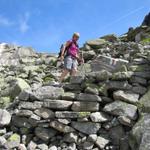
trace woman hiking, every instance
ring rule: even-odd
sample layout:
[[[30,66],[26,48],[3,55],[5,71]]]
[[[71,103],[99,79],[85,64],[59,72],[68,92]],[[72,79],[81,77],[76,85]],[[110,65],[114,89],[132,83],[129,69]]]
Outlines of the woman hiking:
[[[80,36],[80,34],[78,33],[74,33],[71,40],[67,41],[62,48],[61,52],[60,53],[60,61],[64,61],[64,67],[61,75],[59,79],[59,83],[61,84],[66,76],[69,72],[71,76],[75,76],[77,72],[78,62],[81,63],[83,63],[83,59],[79,54],[79,47],[77,42]]]

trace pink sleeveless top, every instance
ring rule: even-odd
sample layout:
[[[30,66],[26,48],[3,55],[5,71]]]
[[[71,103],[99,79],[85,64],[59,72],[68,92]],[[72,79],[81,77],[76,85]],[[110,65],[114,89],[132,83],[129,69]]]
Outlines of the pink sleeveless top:
[[[68,41],[71,44],[68,50],[68,55],[72,56],[72,57],[76,57],[76,56],[79,50],[77,43],[73,42],[73,40],[70,40]],[[72,44],[71,43],[72,43]]]

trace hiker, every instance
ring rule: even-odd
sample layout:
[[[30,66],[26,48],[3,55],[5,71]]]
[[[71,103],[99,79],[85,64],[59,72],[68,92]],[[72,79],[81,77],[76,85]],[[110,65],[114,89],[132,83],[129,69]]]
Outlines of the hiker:
[[[64,61],[64,67],[61,75],[59,81],[61,83],[67,75],[69,72],[71,76],[75,76],[77,72],[77,69],[78,63],[83,63],[83,59],[79,54],[79,47],[77,42],[80,36],[80,34],[78,33],[74,33],[71,40],[67,41],[64,45],[63,47],[62,45],[62,49],[60,53],[60,58],[59,56],[60,61]]]

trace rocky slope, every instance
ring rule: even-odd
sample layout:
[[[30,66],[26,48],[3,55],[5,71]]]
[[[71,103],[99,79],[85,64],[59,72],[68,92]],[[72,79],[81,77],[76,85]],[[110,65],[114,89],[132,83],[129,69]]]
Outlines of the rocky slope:
[[[93,40],[87,41],[81,49],[85,60],[85,64],[79,66],[78,76],[66,79],[62,87],[57,87],[53,86],[53,81],[57,80],[58,76],[60,75],[61,69],[56,67],[57,56],[48,54],[37,53],[31,48],[6,44],[4,43],[0,44],[0,133],[0,149],[41,150],[130,150],[149,150],[150,148],[150,97],[150,46],[149,35],[150,27],[146,26],[142,26],[135,29],[130,30],[127,34],[120,37],[113,35],[109,35]],[[138,41],[136,36],[140,33],[145,36],[139,36]]]

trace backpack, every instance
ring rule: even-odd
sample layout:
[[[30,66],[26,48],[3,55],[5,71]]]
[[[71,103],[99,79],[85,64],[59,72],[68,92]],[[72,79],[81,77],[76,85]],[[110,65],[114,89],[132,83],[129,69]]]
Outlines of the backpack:
[[[68,56],[70,54],[67,53],[69,49],[72,45],[74,42],[72,40],[69,45],[65,48],[64,57]],[[61,56],[62,51],[65,45],[66,44],[62,44],[60,48],[60,50],[58,54],[58,58],[62,57]],[[76,46],[79,47],[77,43],[76,42]]]

